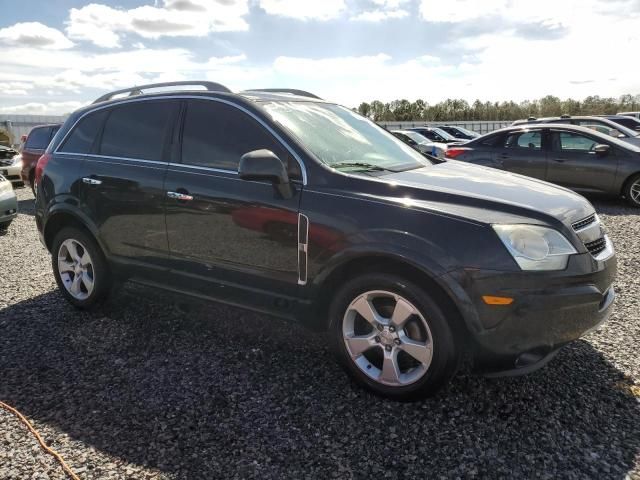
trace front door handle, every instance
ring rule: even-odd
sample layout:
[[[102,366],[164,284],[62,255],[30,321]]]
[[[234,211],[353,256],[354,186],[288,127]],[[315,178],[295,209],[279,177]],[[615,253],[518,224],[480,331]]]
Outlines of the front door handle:
[[[558,163],[563,163],[567,160],[563,158],[553,158],[553,162],[554,161]]]
[[[83,183],[91,185],[101,185],[102,183],[102,181],[100,180],[88,177],[85,177],[82,179]]]
[[[167,197],[180,201],[192,201],[194,197],[185,193],[175,192],[171,191],[167,192]]]

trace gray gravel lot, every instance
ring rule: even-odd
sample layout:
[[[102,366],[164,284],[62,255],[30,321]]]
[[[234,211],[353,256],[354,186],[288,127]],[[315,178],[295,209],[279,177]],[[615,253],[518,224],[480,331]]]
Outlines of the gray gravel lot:
[[[80,313],[68,305],[56,291],[48,255],[37,239],[31,192],[18,190],[21,214],[0,241],[0,399],[24,412],[53,449],[58,450],[83,479],[317,478],[640,478],[640,275],[640,212],[613,200],[592,198],[613,237],[619,257],[618,298],[612,318],[602,329],[565,348],[547,368],[527,377],[488,380],[462,372],[438,397],[414,404],[401,404],[379,399],[353,386],[331,358],[323,337],[279,320],[215,304],[179,305],[179,299],[138,287],[127,287],[98,312]],[[0,411],[0,479],[62,479],[62,470],[38,448],[36,442],[15,418]]]

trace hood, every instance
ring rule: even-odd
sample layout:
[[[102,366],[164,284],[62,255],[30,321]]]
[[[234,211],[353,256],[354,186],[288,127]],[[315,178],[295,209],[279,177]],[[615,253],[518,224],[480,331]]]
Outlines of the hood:
[[[395,186],[400,185],[410,188],[411,192],[404,192],[403,202],[426,202],[430,208],[440,209],[476,220],[491,223],[511,221],[516,222],[536,218],[544,222],[550,215],[564,224],[569,225],[594,213],[594,208],[584,197],[570,190],[542,181],[520,175],[452,160],[419,169],[385,175],[379,178]]]

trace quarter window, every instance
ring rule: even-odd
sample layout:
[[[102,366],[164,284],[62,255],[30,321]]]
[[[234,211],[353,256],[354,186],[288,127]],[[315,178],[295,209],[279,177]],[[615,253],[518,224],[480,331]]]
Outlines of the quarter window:
[[[273,136],[248,115],[236,108],[223,103],[210,101],[189,101],[185,117],[182,138],[182,163],[220,169],[237,171],[238,166],[241,156],[253,150],[264,149],[270,150],[282,160],[288,162],[290,172],[294,177],[299,175],[297,163],[292,159],[276,141]]]
[[[99,152],[101,155],[137,159],[162,161],[163,152],[166,135],[175,105],[171,102],[135,102],[115,107],[110,112],[106,121]]]
[[[78,153],[85,154],[90,152],[95,139],[99,133],[105,118],[108,112],[105,109],[89,114],[80,120],[60,149],[61,152]]]
[[[542,136],[540,131],[534,131],[532,132],[524,132],[512,134],[507,137],[505,144],[505,148],[521,148],[539,150],[541,150]]]
[[[585,136],[577,134],[566,132],[560,132],[559,135],[560,149],[564,151],[591,151],[598,143],[594,140]]]

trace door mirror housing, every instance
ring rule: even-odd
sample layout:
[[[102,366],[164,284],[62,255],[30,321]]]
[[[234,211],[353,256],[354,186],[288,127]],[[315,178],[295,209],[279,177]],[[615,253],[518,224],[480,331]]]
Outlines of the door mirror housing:
[[[599,156],[605,156],[609,154],[610,150],[610,146],[605,144],[599,144],[594,147],[594,152]]]
[[[241,179],[252,181],[270,181],[284,198],[291,198],[292,194],[292,189],[286,166],[282,160],[272,151],[265,149],[250,151],[242,156],[238,168],[238,173]]]

